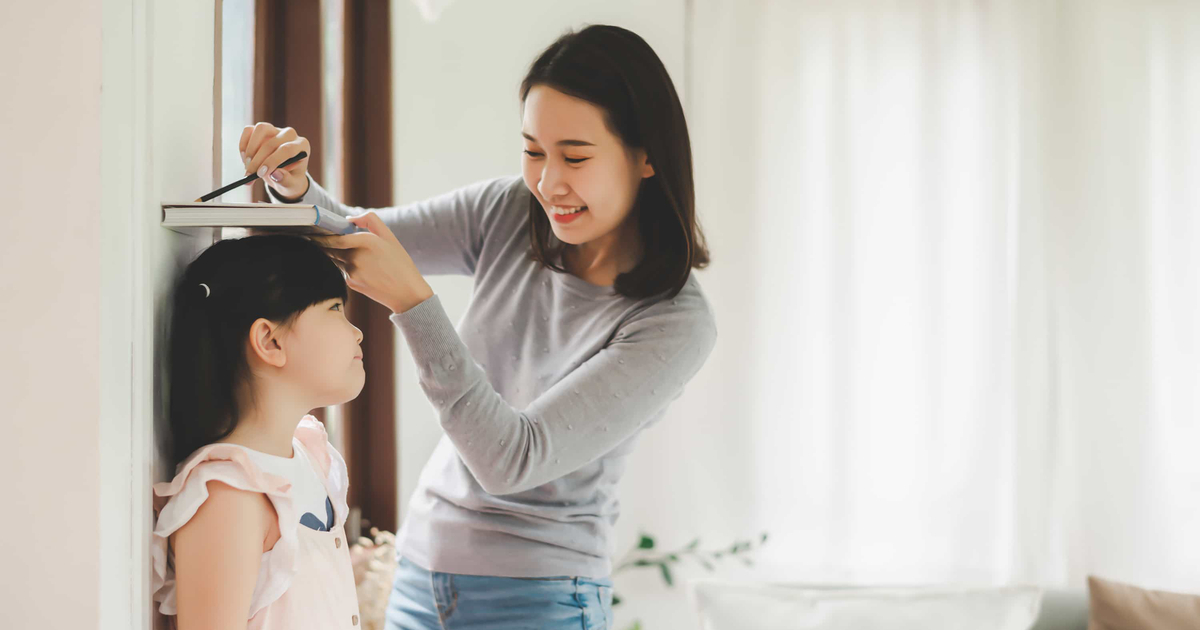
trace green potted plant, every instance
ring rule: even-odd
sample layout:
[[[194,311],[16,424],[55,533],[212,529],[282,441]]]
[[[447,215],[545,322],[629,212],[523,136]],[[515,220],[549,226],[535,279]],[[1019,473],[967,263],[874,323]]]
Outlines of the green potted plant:
[[[639,541],[622,559],[613,571],[614,575],[624,572],[641,569],[657,570],[665,584],[670,588],[674,588],[674,577],[673,568],[685,560],[694,561],[710,572],[715,570],[716,564],[726,559],[737,558],[747,566],[753,566],[751,554],[767,542],[769,534],[763,533],[757,539],[739,540],[728,546],[711,550],[700,549],[701,540],[695,539],[680,549],[669,551],[661,551],[657,548],[655,538],[644,533],[639,536]],[[640,620],[634,620],[627,630],[643,630]],[[613,607],[618,606],[623,600],[614,590]]]

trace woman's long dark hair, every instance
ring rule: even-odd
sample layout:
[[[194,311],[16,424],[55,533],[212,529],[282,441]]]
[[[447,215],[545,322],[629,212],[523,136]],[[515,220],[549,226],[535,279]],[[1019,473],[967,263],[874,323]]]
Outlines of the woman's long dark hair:
[[[634,207],[645,256],[634,269],[617,277],[614,290],[627,297],[642,298],[665,294],[671,298],[683,288],[693,268],[702,269],[710,262],[706,241],[696,217],[691,146],[682,106],[669,74],[651,47],[637,34],[616,26],[595,25],[561,36],[534,61],[519,89],[522,104],[533,87],[541,84],[598,106],[606,113],[608,127],[629,148],[644,149],[656,174],[642,181]],[[552,245],[550,222],[534,197],[529,208],[533,257],[544,266],[562,272],[566,271],[558,262],[562,244]]]
[[[251,324],[261,317],[286,326],[308,307],[335,298],[347,299],[347,287],[343,273],[319,247],[307,239],[289,235],[265,235],[219,241],[204,251],[187,267],[174,289],[169,334],[167,390],[172,466],[176,466],[195,450],[229,435],[237,425],[240,405],[248,402],[250,378],[247,343]]]

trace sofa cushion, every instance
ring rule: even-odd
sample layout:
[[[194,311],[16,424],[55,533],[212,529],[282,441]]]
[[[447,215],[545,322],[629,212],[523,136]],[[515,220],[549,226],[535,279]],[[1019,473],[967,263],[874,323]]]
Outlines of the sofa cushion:
[[[1095,577],[1088,577],[1090,603],[1088,630],[1200,630],[1200,595],[1148,590],[1131,585],[1105,580]]]

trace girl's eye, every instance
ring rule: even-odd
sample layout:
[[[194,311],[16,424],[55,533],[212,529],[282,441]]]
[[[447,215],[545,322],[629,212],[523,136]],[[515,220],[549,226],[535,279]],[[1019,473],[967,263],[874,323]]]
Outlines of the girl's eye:
[[[537,159],[543,157],[543,153],[540,153],[528,150],[524,150],[524,153],[531,158]]]
[[[331,308],[331,310],[338,310],[338,311],[342,310],[342,304],[339,302],[334,304]]]

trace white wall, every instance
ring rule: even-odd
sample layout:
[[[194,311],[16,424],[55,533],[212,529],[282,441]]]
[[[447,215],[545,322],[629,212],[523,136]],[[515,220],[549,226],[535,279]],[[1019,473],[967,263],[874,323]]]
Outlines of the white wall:
[[[149,527],[151,512],[149,485],[171,476],[155,447],[166,421],[162,386],[170,289],[185,265],[214,240],[209,232],[181,233],[161,228],[161,202],[188,201],[217,187],[219,178],[214,177],[214,154],[219,139],[215,124],[215,92],[216,0],[181,3],[158,3],[146,0],[133,0],[134,13],[143,15],[144,22],[135,22],[133,68],[145,71],[145,84],[133,83],[134,137],[131,179],[133,198],[129,206],[131,318],[122,324],[132,330],[131,409],[128,426],[118,418],[106,418],[105,425],[111,433],[129,432],[129,470],[106,471],[118,482],[128,479],[132,493],[126,515],[132,515],[130,562],[132,626],[149,627],[151,603],[149,593]],[[105,217],[122,210],[120,203],[105,208]]]
[[[170,232],[159,227],[160,200],[188,200],[213,187],[214,1],[154,6],[144,0],[114,0],[103,3],[7,3],[0,25],[0,79],[5,87],[0,125],[0,183],[9,195],[7,243],[0,251],[3,263],[0,397],[7,404],[3,433],[13,447],[0,461],[0,474],[8,481],[4,525],[0,527],[0,625],[6,628],[149,628],[151,621],[148,564],[151,483],[165,475],[153,452],[155,418],[161,406],[159,382],[167,289],[183,264],[211,239]]]
[[[4,516],[0,532],[0,624],[7,628],[80,628],[94,626],[99,607],[99,533],[96,527],[100,490],[98,436],[100,328],[99,217],[100,159],[101,10],[98,4],[57,1],[6,4],[0,22],[0,166],[0,185],[5,191],[6,239],[0,256],[0,397],[7,407],[0,421],[8,448],[0,461],[0,477],[6,480]],[[61,588],[71,588],[71,597],[64,597]]]

